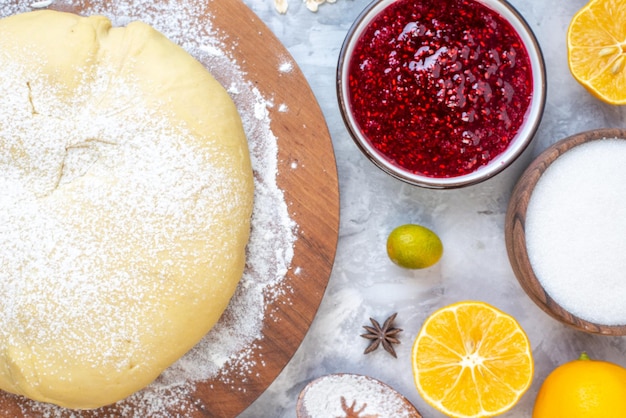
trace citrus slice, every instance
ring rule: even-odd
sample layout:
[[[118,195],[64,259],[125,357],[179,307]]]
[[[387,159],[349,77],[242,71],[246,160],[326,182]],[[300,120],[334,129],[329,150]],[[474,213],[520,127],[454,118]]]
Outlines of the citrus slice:
[[[626,0],[591,0],[575,14],[570,23],[567,34],[568,64],[573,77],[596,97],[610,104],[626,104],[626,27],[623,23],[626,12]]]
[[[420,395],[432,406],[450,417],[486,417],[498,415],[512,408],[526,391],[532,382],[534,366],[529,340],[521,327],[513,317],[483,302],[463,301],[442,308],[432,314],[425,322],[414,343],[412,350],[412,361],[415,383]]]

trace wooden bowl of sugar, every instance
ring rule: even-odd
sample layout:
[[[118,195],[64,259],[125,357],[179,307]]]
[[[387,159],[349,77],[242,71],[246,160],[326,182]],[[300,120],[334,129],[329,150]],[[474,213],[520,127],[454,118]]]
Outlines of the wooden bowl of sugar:
[[[541,309],[559,321],[581,331],[605,335],[626,335],[626,129],[600,129],[574,135],[555,143],[539,155],[522,174],[512,193],[505,220],[505,236],[508,255],[514,272],[522,288]]]

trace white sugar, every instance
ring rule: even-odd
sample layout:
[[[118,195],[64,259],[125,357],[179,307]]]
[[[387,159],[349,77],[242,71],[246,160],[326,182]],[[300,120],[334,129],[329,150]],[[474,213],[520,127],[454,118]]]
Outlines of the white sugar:
[[[580,318],[599,324],[612,325],[626,325],[626,227],[626,140],[613,138],[593,141],[576,147],[562,155],[550,165],[537,184],[528,205],[526,223],[526,239],[529,259],[538,279],[551,297],[561,306]]]

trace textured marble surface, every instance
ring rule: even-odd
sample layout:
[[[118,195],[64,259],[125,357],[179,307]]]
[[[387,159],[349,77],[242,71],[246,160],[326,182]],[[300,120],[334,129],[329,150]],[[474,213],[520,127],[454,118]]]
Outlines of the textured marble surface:
[[[526,330],[532,345],[536,369],[532,386],[517,406],[504,417],[529,417],[538,390],[543,380],[554,367],[577,356],[584,349],[593,357],[605,359],[626,366],[626,339],[585,334],[562,325],[546,315],[524,294],[511,269],[504,244],[504,218],[510,194],[517,179],[530,160],[551,143],[574,133],[601,127],[626,127],[626,114],[622,108],[604,104],[591,96],[571,77],[567,65],[565,38],[570,19],[587,1],[547,2],[543,0],[511,0],[535,32],[544,54],[547,67],[548,93],[544,116],[532,148],[514,165],[496,177],[480,185],[452,191],[427,190],[407,185],[381,172],[357,150],[341,120],[335,93],[336,62],[345,34],[368,0],[337,0],[336,4],[323,4],[317,13],[308,12],[301,0],[289,0],[289,11],[282,16],[275,11],[271,0],[243,0],[281,40],[307,77],[327,120],[336,154],[341,200],[340,236],[333,273],[317,316],[297,353],[272,385],[241,417],[295,417],[295,405],[299,392],[312,379],[329,373],[348,372],[368,375],[389,384],[409,399],[426,418],[443,416],[425,403],[414,388],[409,349],[423,321],[433,310],[459,300],[474,299],[488,302],[515,316]],[[385,238],[395,226],[409,222],[420,223],[436,231],[444,242],[445,252],[441,262],[429,269],[414,272],[401,269],[389,263],[385,250]],[[381,349],[363,356],[367,341],[359,337],[370,316],[382,321],[393,312],[399,312],[395,325],[403,330],[396,360]]]

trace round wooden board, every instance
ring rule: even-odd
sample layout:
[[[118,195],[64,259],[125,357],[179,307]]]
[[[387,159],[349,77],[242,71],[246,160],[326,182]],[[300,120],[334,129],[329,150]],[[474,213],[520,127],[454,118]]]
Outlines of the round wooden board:
[[[174,417],[177,413],[186,417],[234,417],[247,408],[273,381],[292,357],[308,330],[324,294],[333,265],[338,236],[339,220],[339,202],[337,173],[331,139],[321,110],[306,80],[286,49],[257,16],[239,0],[211,0],[204,15],[199,16],[199,23],[210,21],[213,28],[224,35],[225,48],[246,74],[246,78],[257,88],[264,97],[272,98],[275,103],[285,105],[288,111],[280,111],[277,106],[269,108],[272,130],[278,141],[278,186],[283,190],[290,215],[297,224],[297,237],[291,266],[282,284],[291,291],[277,298],[267,309],[262,331],[263,337],[250,345],[254,347],[250,369],[245,379],[233,378],[236,384],[222,377],[196,384],[196,390],[187,401],[185,411],[169,410]],[[7,417],[36,417],[42,414],[35,411],[24,411],[24,407],[15,396],[1,392],[0,397],[0,411]],[[128,416],[127,410],[118,409],[115,405],[90,412],[87,416]],[[80,13],[83,7],[67,5],[58,0],[49,8]],[[289,71],[279,71],[280,66],[289,65]],[[21,2],[13,1],[11,8]]]

